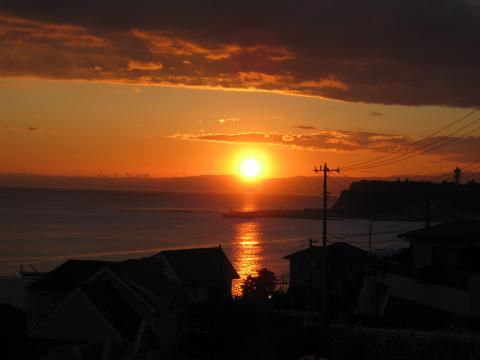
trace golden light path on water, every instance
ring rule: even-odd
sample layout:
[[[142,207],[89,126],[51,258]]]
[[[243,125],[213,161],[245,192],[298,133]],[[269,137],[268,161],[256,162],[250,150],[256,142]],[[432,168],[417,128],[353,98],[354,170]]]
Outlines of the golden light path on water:
[[[263,263],[261,238],[260,227],[257,222],[243,222],[236,225],[236,232],[234,241],[233,264],[241,278],[241,279],[233,281],[232,288],[232,292],[233,296],[238,296],[242,294],[241,285],[248,275],[255,275],[257,271],[261,268]]]

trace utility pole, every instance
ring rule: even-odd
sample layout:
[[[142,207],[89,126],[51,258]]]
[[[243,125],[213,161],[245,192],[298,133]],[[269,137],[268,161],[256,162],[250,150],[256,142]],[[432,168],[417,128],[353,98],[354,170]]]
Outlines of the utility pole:
[[[306,300],[306,308],[307,312],[312,309],[313,303],[312,296],[313,298],[313,285],[312,270],[312,266],[313,268],[314,264],[312,261],[312,254],[310,254],[310,258],[308,260],[308,286]],[[310,238],[308,239],[309,244],[309,248],[312,248],[314,243],[318,242],[317,241]]]
[[[372,253],[372,244],[373,228],[373,224],[371,218],[369,220],[369,245],[368,243],[369,248],[369,252]]]
[[[328,200],[327,183],[328,173],[332,171],[336,172],[340,172],[340,168],[334,169],[330,169],[325,162],[322,168],[322,165],[317,169],[316,165],[313,171],[318,174],[318,173],[323,172],[323,230],[322,257],[322,300],[321,304],[322,308],[322,316],[325,322],[328,320],[328,310],[327,293],[328,289],[327,282],[328,277],[327,276],[327,204]]]
[[[427,184],[426,198],[425,209],[425,228],[429,228],[430,227],[431,217],[431,192],[432,184],[428,183]]]

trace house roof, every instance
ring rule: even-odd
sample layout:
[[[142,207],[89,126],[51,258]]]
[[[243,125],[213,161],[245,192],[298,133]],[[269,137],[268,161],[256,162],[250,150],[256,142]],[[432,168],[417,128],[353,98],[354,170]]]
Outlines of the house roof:
[[[164,266],[161,260],[154,257],[146,257],[148,258],[134,259],[118,262],[97,261],[85,260],[68,260],[43,277],[40,278],[28,286],[28,289],[39,291],[51,291],[67,293],[75,289],[102,269],[107,268],[117,275],[132,282],[155,295],[159,296],[183,291],[171,280],[164,273]]]
[[[87,283],[81,286],[81,290],[89,299],[100,312],[123,338],[132,344],[143,320],[141,316],[136,312],[124,298],[120,292],[106,279],[102,279]]]
[[[158,296],[176,293],[184,293],[182,289],[165,275],[164,263],[156,257],[149,257],[145,258],[128,260],[117,263],[110,267],[113,272],[121,277],[125,278]]]
[[[373,263],[379,260],[377,256],[370,253],[357,247],[344,242],[337,242],[327,246],[328,256],[329,260],[347,262],[351,263],[360,262],[362,263],[369,262]],[[321,259],[323,252],[323,246],[312,246],[307,248],[283,257],[288,260],[294,259]]]
[[[102,269],[107,268],[119,276],[132,282],[146,290],[158,296],[162,296],[168,294],[177,293],[182,290],[170,279],[166,275],[165,263],[156,256],[137,259],[132,259],[119,262],[83,260],[68,260],[50,272],[28,285],[28,290],[68,293],[75,289]],[[229,279],[238,279],[239,276],[220,246],[210,248],[201,248],[165,251],[161,252],[182,282],[184,284],[194,284],[198,283],[217,284],[220,276]]]
[[[26,287],[31,290],[60,292],[63,293],[72,291],[82,283],[103,268],[112,264],[114,262],[85,260],[68,260]]]
[[[420,229],[400,234],[399,237],[414,241],[429,241],[433,240],[440,241],[460,241],[465,242],[480,241],[480,221],[476,220],[452,220]]]
[[[223,251],[221,247],[211,247],[209,248],[200,248],[162,251],[159,255],[163,255],[182,282],[184,284],[197,284],[201,283],[216,284],[220,281],[219,276],[229,279],[239,279],[240,277]]]
[[[149,313],[145,312],[141,298],[135,296],[135,292],[125,285],[123,281],[116,276],[104,276],[98,278],[94,276],[91,280],[85,282],[65,297],[31,329],[29,336],[37,338],[64,339],[83,341],[95,339],[106,339],[105,329],[98,331],[97,327],[105,325],[124,341],[133,343],[143,321],[149,319],[153,314],[153,308]],[[91,321],[97,316],[103,317],[103,322]],[[105,274],[113,274],[107,269]],[[73,328],[65,325],[74,324]],[[96,310],[91,313],[92,307]],[[96,328],[91,328],[95,324]]]

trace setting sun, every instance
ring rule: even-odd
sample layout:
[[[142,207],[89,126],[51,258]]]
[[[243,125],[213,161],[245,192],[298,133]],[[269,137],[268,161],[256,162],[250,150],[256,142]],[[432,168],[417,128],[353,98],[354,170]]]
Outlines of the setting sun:
[[[246,178],[253,179],[258,177],[260,173],[261,169],[261,167],[259,161],[255,159],[251,158],[242,161],[240,168],[241,174]]]

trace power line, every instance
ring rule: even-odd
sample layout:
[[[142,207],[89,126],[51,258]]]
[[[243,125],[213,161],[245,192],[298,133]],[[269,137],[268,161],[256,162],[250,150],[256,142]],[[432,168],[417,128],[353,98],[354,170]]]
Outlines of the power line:
[[[470,126],[474,123],[480,121],[480,118],[478,118],[472,122],[453,133],[447,136],[437,140],[428,145],[429,146],[433,145],[438,142],[444,140],[448,140],[443,143],[441,143],[436,146],[432,148],[426,149],[418,153],[415,153],[406,157],[402,157],[409,154],[402,154],[404,155],[394,157],[388,160],[383,161],[378,163],[356,168],[350,170],[354,171],[374,168],[388,165],[396,163],[410,159],[417,156],[422,155],[437,149],[441,147],[455,142],[471,134],[480,129],[480,127],[477,127],[470,131],[458,137],[450,138],[450,136]]]
[[[473,167],[472,167],[466,171],[467,172],[463,174],[464,176],[463,177],[464,181],[466,178],[472,177],[470,176],[475,175],[479,172],[474,172],[474,170],[476,170],[480,168],[480,164]],[[462,171],[465,171],[465,169],[462,169]],[[465,176],[465,174],[466,174],[468,175]],[[477,162],[476,164],[478,164]]]
[[[463,180],[470,180],[474,178],[476,176],[480,175],[480,172],[474,172],[476,173],[471,173],[471,174],[463,178]]]
[[[368,242],[369,241],[363,241],[365,240],[359,241],[351,240],[351,239],[336,235],[333,234],[329,234],[332,238],[339,239],[354,245],[360,245],[367,246]],[[406,241],[399,239],[389,239],[385,240],[378,240],[371,243],[375,245],[380,244],[390,243],[393,242],[404,243]]]
[[[400,233],[419,228],[419,225],[411,225],[411,226],[399,228],[395,228],[387,229],[386,231],[374,232],[371,234],[374,236],[380,235],[395,234]],[[365,237],[369,235],[369,233],[359,232],[357,233],[345,233],[337,234],[335,235],[346,237]]]
[[[332,176],[330,179],[330,180],[342,188],[348,188],[348,184],[344,182],[338,178],[335,178],[335,180]]]
[[[345,239],[341,237],[332,235],[331,237],[351,245],[354,246],[364,249],[364,250],[373,251],[373,250],[378,251],[380,245],[381,249],[381,250],[389,248],[397,248],[406,243],[404,240],[398,239],[389,239],[380,241],[376,241],[372,243],[373,247],[377,248],[375,249],[371,247],[370,248],[370,244],[363,242],[356,242],[351,240]],[[386,246],[382,246],[386,244],[389,244]]]
[[[347,182],[349,181],[347,176],[342,173],[342,176],[338,175],[339,176],[335,176],[335,179],[340,182],[346,185],[350,184]],[[342,171],[343,173],[343,168]]]
[[[426,178],[428,179],[425,181],[431,182],[433,182],[432,183],[436,181],[441,182],[444,180],[446,180],[450,175],[451,177],[451,172],[447,172],[449,173],[443,173],[434,177],[430,178]]]
[[[343,168],[342,169],[342,177],[346,180],[344,181],[350,180],[348,181],[355,182],[359,180],[354,178],[353,178],[345,174],[345,172]]]
[[[351,168],[351,170],[364,169],[381,166],[398,161],[392,161],[393,160],[406,156],[409,158],[423,154],[436,149],[440,147],[448,144],[466,136],[475,131],[480,129],[480,127],[476,128],[475,129],[456,138],[450,139],[450,137],[480,121],[480,118],[478,118],[464,126],[444,136],[437,138],[430,143],[425,144],[409,152],[414,154],[409,156],[408,157],[409,153],[401,154],[385,160],[368,165]],[[429,149],[429,147],[438,143],[440,142],[439,146]],[[419,153],[417,151],[422,149],[426,149]],[[441,142],[446,140],[446,142],[442,144]],[[405,159],[399,160],[399,161],[403,161]]]
[[[440,182],[447,179],[452,176],[451,175],[451,170],[450,172],[437,175],[433,177],[427,178],[426,181],[433,182],[437,181]],[[462,172],[466,172],[467,174],[471,171],[476,169],[480,167],[479,162],[480,164],[480,160],[475,162],[471,163],[462,168]],[[465,176],[463,176],[463,179],[465,179]],[[465,175],[465,174],[466,173],[462,174]]]
[[[429,139],[445,130],[454,126],[470,116],[479,110],[478,106],[471,111],[448,125],[440,129],[435,131],[422,139],[415,141],[400,148],[393,152],[382,155],[369,160],[357,163],[349,164],[341,169],[348,169],[362,165],[365,165],[388,157],[398,153],[402,152],[407,149],[415,146],[419,144],[428,139]]]

